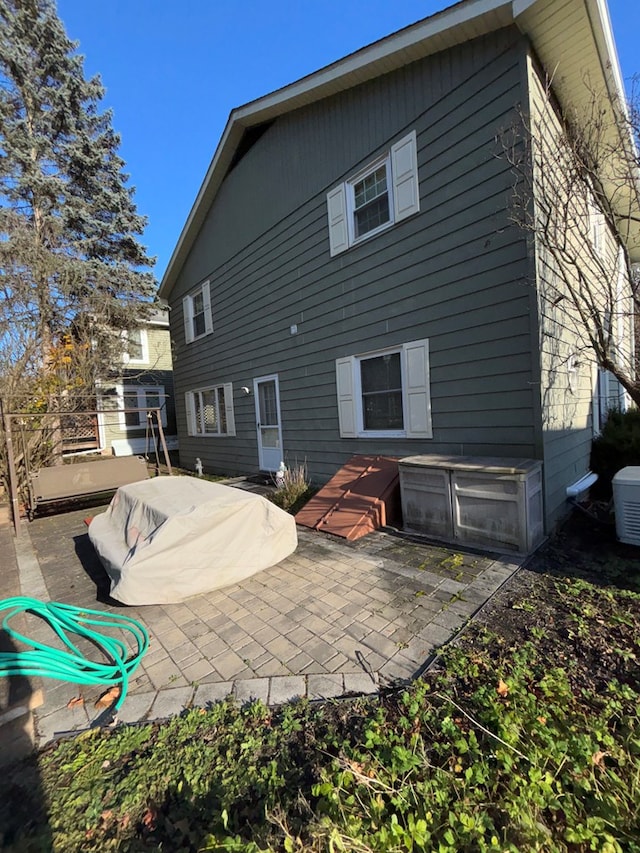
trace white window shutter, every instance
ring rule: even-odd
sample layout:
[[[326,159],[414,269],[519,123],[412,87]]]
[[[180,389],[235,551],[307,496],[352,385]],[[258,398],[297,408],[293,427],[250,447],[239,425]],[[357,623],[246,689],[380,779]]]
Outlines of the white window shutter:
[[[185,405],[187,424],[187,434],[191,436],[196,434],[194,397],[193,392],[187,392],[185,395]]]
[[[223,387],[224,389],[224,401],[226,413],[227,429],[227,434],[231,436],[236,436],[234,412],[232,387],[232,383],[225,383]]]
[[[419,211],[419,196],[417,154],[417,137],[415,130],[392,146],[391,151],[394,210],[395,212],[394,218],[396,222],[401,220]]]
[[[205,334],[210,334],[213,330],[210,291],[210,282],[208,281],[204,283],[202,290],[203,296],[204,315],[205,321]]]
[[[357,434],[356,427],[356,402],[354,394],[354,361],[353,356],[336,360],[336,379],[340,436],[344,438],[355,438]]]
[[[192,303],[191,296],[185,296],[183,300],[184,330],[185,328],[185,342],[189,343],[193,341],[193,326]]]
[[[330,255],[333,256],[346,250],[348,246],[347,212],[346,203],[346,188],[343,183],[327,194],[327,206],[330,246]]]
[[[405,430],[407,438],[432,438],[432,426],[431,415],[428,340],[421,340],[403,344],[404,360],[403,391],[405,418]]]

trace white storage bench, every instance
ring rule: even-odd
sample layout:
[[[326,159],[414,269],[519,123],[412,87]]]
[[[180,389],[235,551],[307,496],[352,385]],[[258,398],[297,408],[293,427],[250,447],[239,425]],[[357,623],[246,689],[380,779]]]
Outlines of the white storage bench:
[[[486,457],[437,455],[433,454],[408,457],[398,460],[404,529],[428,535],[447,542],[524,554],[532,551],[544,538],[542,484],[542,463],[534,460]]]

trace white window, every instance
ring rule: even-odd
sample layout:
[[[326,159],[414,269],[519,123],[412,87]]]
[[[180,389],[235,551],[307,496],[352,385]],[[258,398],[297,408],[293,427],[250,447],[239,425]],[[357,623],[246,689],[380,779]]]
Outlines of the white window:
[[[610,340],[610,348],[612,356],[623,364],[628,364],[632,350],[632,326],[626,331],[627,316],[633,316],[633,309],[625,311],[628,300],[626,295],[631,291],[623,248],[619,248],[615,292],[612,309],[603,312],[602,321],[604,331]],[[593,385],[594,389],[592,409],[593,415],[592,419],[594,435],[599,435],[611,410],[627,411],[629,399],[626,391],[613,374],[598,365],[595,369]]]
[[[429,380],[429,364],[428,341],[422,340],[403,344],[389,349],[341,358],[336,361],[336,374],[340,435],[347,438],[364,437],[432,438],[432,431]]]
[[[419,211],[418,173],[417,168],[417,142],[416,131],[412,132],[392,146],[386,155],[370,163],[363,169],[327,193],[327,207],[331,256],[335,255],[362,241],[379,233],[392,225]]]
[[[185,341],[189,343],[211,333],[213,329],[210,294],[210,284],[207,280],[196,290],[183,299],[183,307],[185,334]]]
[[[604,256],[605,222],[605,218],[603,213],[598,208],[594,200],[589,205],[589,220],[590,238],[592,246],[597,256],[602,260]]]
[[[188,434],[192,436],[235,436],[235,426],[233,406],[232,383],[225,384],[196,390],[188,392],[185,396]]]
[[[167,425],[166,412],[166,398],[164,386],[147,386],[125,385],[118,388],[118,400],[120,428],[124,430],[147,428],[147,409],[160,409],[160,417],[163,428]],[[157,422],[154,415],[152,424],[157,427]]]
[[[149,362],[149,355],[147,331],[144,329],[133,329],[122,333],[124,343],[123,360],[124,364],[141,364]]]

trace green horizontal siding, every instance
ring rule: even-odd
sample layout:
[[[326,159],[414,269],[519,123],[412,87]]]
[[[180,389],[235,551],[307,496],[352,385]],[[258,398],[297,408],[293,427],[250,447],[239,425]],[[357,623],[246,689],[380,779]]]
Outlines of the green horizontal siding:
[[[398,456],[430,452],[534,456],[535,450],[530,301],[525,240],[508,225],[505,206],[512,178],[505,163],[495,157],[495,134],[511,119],[513,107],[522,98],[520,63],[525,47],[515,31],[506,30],[428,59],[278,119],[227,176],[171,295],[181,460],[190,468],[198,455],[207,470],[243,474],[258,469],[254,399],[239,390],[261,375],[279,375],[285,458],[306,462],[315,480],[326,480],[352,453],[385,453]],[[430,338],[433,441],[339,438],[334,359],[422,338]],[[421,213],[332,259],[329,252],[325,193],[414,127],[417,132]],[[183,394],[190,389],[232,381],[237,437],[187,438]],[[214,333],[187,346],[184,342],[182,296],[206,277],[211,280]],[[288,328],[295,323],[299,334],[292,336]]]

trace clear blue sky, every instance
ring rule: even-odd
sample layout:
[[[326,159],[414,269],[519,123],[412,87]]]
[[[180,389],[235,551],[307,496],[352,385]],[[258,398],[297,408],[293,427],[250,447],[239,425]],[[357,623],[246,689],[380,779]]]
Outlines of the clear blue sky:
[[[161,278],[211,159],[231,109],[289,83],[365,45],[450,5],[453,0],[243,0],[185,0],[181,5],[172,0],[57,0],[58,11],[70,37],[79,41],[87,76],[100,73],[107,90],[104,105],[114,110],[113,126],[122,136],[121,152],[135,188],[138,210],[150,220],[144,238],[150,254],[157,256],[156,277]],[[640,0],[608,0],[624,79],[640,72],[637,48],[640,31]]]

